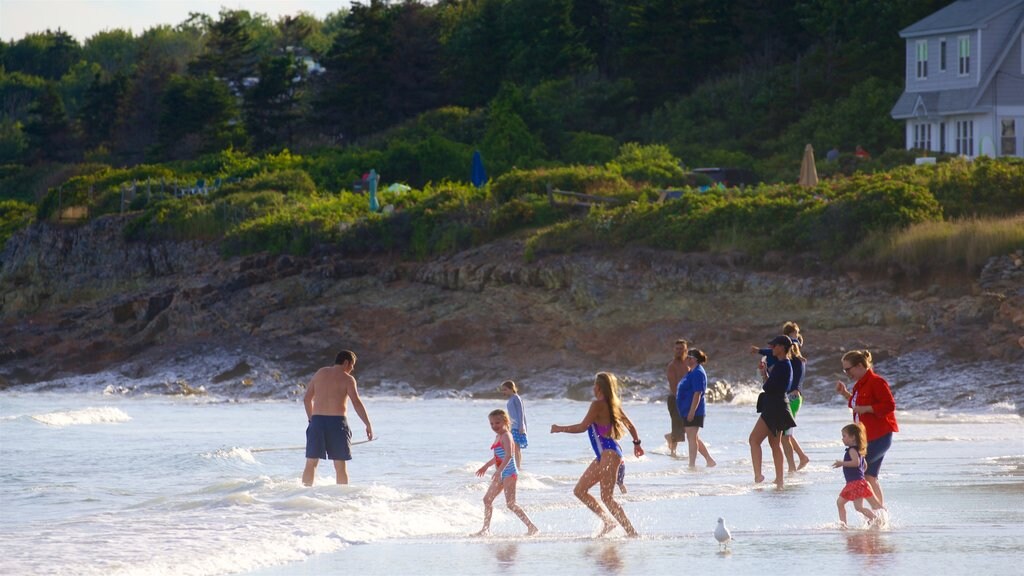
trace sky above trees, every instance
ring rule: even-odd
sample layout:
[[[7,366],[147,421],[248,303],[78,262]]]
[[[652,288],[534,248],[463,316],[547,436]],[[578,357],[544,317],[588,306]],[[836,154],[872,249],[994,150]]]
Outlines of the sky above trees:
[[[215,17],[222,7],[266,14],[272,21],[287,15],[293,16],[300,12],[307,12],[322,20],[329,13],[348,7],[351,2],[347,0],[3,0],[0,4],[0,39],[6,41],[17,40],[31,33],[61,29],[82,43],[98,32],[120,28],[130,30],[137,36],[149,28],[161,25],[176,25],[188,19],[190,12],[202,13]]]

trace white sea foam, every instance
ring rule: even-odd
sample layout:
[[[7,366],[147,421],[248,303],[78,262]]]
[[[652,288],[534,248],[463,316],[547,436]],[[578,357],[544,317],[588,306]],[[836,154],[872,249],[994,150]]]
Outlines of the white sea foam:
[[[90,407],[85,409],[66,411],[60,411],[35,415],[30,418],[36,421],[50,426],[61,427],[76,425],[103,424],[108,423],[121,423],[130,421],[131,417],[121,409],[110,407]]]
[[[258,461],[250,450],[238,447],[234,447],[229,449],[222,449],[212,452],[202,454],[202,457],[209,459],[236,460],[247,463],[254,464]]]

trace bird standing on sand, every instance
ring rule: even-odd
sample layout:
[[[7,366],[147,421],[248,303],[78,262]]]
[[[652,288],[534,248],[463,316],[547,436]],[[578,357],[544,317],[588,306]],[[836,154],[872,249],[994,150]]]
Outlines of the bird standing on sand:
[[[725,550],[728,550],[729,542],[732,540],[730,532],[725,526],[723,518],[719,517],[717,521],[717,525],[714,534],[715,538],[719,542],[721,551],[723,546]]]

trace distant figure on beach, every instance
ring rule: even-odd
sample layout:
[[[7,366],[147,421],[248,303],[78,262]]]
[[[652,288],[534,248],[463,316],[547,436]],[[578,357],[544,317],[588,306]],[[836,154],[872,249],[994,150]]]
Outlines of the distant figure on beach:
[[[304,398],[304,405],[308,421],[306,433],[306,462],[302,477],[302,484],[312,487],[318,460],[331,459],[335,467],[337,484],[348,484],[346,461],[351,460],[351,433],[346,416],[348,399],[365,426],[368,441],[373,439],[372,426],[358,392],[356,380],[350,375],[356,362],[355,352],[343,350],[337,354],[334,366],[320,368],[307,386]]]
[[[666,402],[671,422],[671,432],[664,435],[671,455],[675,458],[678,443],[685,440],[685,427],[676,402],[678,385],[689,372],[689,367],[685,360],[688,350],[689,341],[683,339],[677,339],[674,344],[673,358],[667,366],[667,376],[669,392]]]
[[[682,415],[688,446],[689,468],[694,469],[696,465],[696,457],[698,452],[704,457],[708,467],[714,467],[717,463],[710,455],[704,443],[699,437],[699,430],[703,427],[706,411],[707,375],[703,367],[708,358],[703,351],[698,349],[692,349],[687,352],[685,360],[690,370],[679,385],[675,401],[679,414]]]
[[[793,342],[788,336],[780,335],[768,342],[775,360],[762,387],[763,392],[757,398],[757,411],[760,415],[748,438],[750,449],[755,483],[763,482],[762,465],[762,443],[767,437],[771,449],[776,472],[775,483],[778,488],[784,487],[783,464],[783,452],[781,446],[781,434],[790,428],[795,427],[796,423],[792,416],[786,394],[792,379],[792,367],[789,357]]]
[[[871,486],[880,506],[884,507],[884,496],[878,477],[883,460],[892,443],[894,433],[899,431],[895,415],[895,400],[887,381],[873,372],[872,355],[868,350],[852,350],[842,356],[842,367],[847,376],[856,382],[850,391],[841,381],[837,381],[835,391],[845,397],[853,413],[854,422],[862,423],[866,429],[867,446],[865,479]]]
[[[838,161],[839,155],[840,153],[838,147],[834,146],[826,153],[826,161],[830,162],[834,162]]]
[[[482,477],[491,465],[495,464],[495,470],[488,488],[483,498],[484,508],[484,521],[482,529],[475,536],[488,536],[493,512],[493,502],[499,492],[504,491],[507,508],[515,514],[528,528],[528,535],[538,534],[539,530],[532,522],[526,513],[516,502],[516,488],[518,472],[513,448],[514,442],[509,427],[511,423],[508,413],[500,408],[489,413],[490,428],[496,435],[491,447],[494,456],[475,472],[478,477]]]
[[[876,498],[870,484],[865,479],[867,442],[864,426],[860,423],[848,424],[842,428],[842,440],[845,448],[843,460],[836,460],[833,465],[833,469],[842,467],[846,483],[837,500],[839,519],[843,528],[847,527],[846,504],[852,501],[856,510],[862,514],[870,521],[876,520],[876,514],[863,506],[863,502],[866,498],[873,508],[884,508]]]
[[[511,380],[507,380],[500,385],[500,392],[506,396],[507,400],[506,408],[511,421],[511,432],[515,445],[515,457],[518,468],[522,470],[522,462],[521,451],[528,447],[527,426],[525,410],[522,400],[518,393],[518,389],[516,383]]]
[[[644,454],[636,428],[622,409],[618,393],[618,379],[611,373],[601,372],[596,375],[593,391],[595,399],[591,404],[584,419],[577,424],[569,426],[551,425],[551,433],[588,433],[596,457],[582,474],[574,489],[574,495],[601,519],[604,525],[598,536],[603,536],[615,528],[616,520],[631,538],[638,536],[621,505],[613,499],[619,465],[622,459],[622,451],[618,441],[627,429],[633,438],[634,454],[637,458]],[[601,500],[614,519],[610,518],[603,508],[587,491],[599,482]]]
[[[855,149],[855,153],[854,153],[857,158],[864,159],[870,159],[871,157],[870,153],[865,150],[861,145],[857,145]]]

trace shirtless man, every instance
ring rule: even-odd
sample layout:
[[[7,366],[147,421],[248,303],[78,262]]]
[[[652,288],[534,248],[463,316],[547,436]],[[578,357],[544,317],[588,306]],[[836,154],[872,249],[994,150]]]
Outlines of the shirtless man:
[[[676,394],[679,382],[688,374],[689,369],[684,360],[688,352],[688,341],[684,339],[677,339],[674,344],[674,357],[667,367],[667,378],[669,386],[669,394],[666,402],[671,420],[671,432],[665,435],[671,456],[676,457],[677,443],[685,441],[685,433],[684,422],[678,411],[676,404]]]
[[[334,365],[319,369],[307,386],[304,398],[304,405],[309,423],[306,433],[306,462],[302,477],[303,485],[313,486],[317,464],[320,459],[332,459],[335,468],[337,484],[348,484],[346,462],[351,459],[351,432],[346,419],[347,401],[351,397],[353,408],[366,426],[367,441],[373,439],[372,426],[358,393],[356,380],[350,374],[356,362],[355,352],[343,350],[337,354]]]

